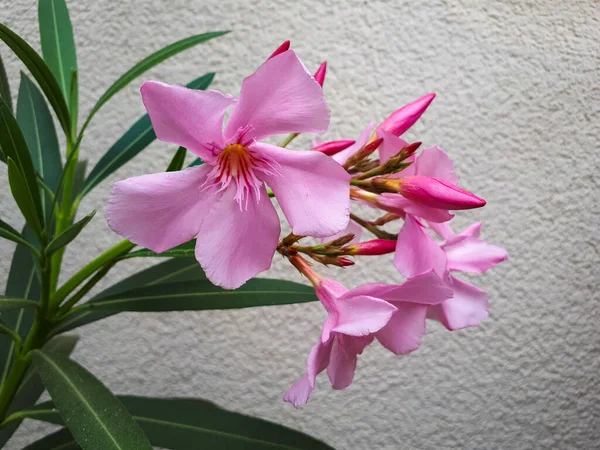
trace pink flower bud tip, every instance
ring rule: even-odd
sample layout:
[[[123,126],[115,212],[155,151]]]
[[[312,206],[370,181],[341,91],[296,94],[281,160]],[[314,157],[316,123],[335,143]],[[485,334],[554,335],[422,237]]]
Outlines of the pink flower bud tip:
[[[355,265],[354,261],[351,260],[347,258],[342,257],[338,257],[337,260],[339,262],[339,266],[343,267]]]
[[[350,246],[345,249],[352,255],[367,255],[371,256],[382,255],[394,252],[396,247],[396,240],[376,239],[368,241],[362,242]]]
[[[383,138],[379,138],[367,144],[364,148],[364,152],[369,154],[373,152],[380,146],[383,141]]]
[[[408,145],[402,149],[402,154],[405,158],[406,157],[410,156],[416,152],[420,146],[421,146],[422,142],[415,142]]]
[[[419,203],[435,208],[449,210],[462,210],[483,207],[486,203],[486,201],[470,192],[445,181],[436,178],[423,176],[410,176],[399,180],[398,192],[404,197]]]
[[[430,93],[416,100],[409,104],[404,106],[393,113],[378,127],[396,136],[400,136],[412,126],[421,116],[435,97],[436,94]]]
[[[323,62],[319,68],[316,72],[314,76],[315,80],[319,83],[319,85],[323,86],[327,69],[327,62]]]
[[[288,50],[289,50],[291,44],[289,40],[287,40],[281,44],[270,56],[268,59],[270,59]]]
[[[334,141],[326,142],[317,146],[312,149],[314,151],[318,151],[327,155],[331,156],[353,145],[356,142],[353,140],[340,140]]]

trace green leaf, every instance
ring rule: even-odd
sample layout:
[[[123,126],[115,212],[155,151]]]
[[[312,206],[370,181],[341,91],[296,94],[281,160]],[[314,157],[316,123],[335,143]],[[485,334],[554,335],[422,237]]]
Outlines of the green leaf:
[[[57,135],[52,117],[43,96],[37,86],[22,72],[17,103],[17,114],[16,118],[30,153],[33,166],[49,188],[55,195],[62,170],[62,164]],[[46,197],[42,204],[45,218],[49,217],[52,201]]]
[[[23,448],[23,450],[78,450],[81,448],[77,443],[70,432],[67,428],[63,428],[63,429],[48,435],[34,442]]]
[[[44,391],[44,386],[36,370],[30,368],[26,374],[12,402],[8,411],[8,415],[33,406]],[[55,337],[44,346],[44,350],[49,352],[67,356],[71,354],[74,349],[79,338],[74,335],[64,335]],[[0,430],[0,447],[6,443],[19,426],[22,420],[20,419],[11,422]],[[47,447],[38,447],[41,448],[49,448]]]
[[[11,158],[24,178],[24,183],[30,192],[34,210],[40,222],[43,222],[44,218],[41,203],[40,190],[37,181],[37,177],[28,147],[16,119],[11,113],[6,103],[0,98],[0,146],[7,160]]]
[[[192,238],[192,240],[166,251],[160,253],[156,253],[151,250],[145,248],[137,251],[128,253],[122,256],[121,259],[127,259],[137,257],[170,257],[185,258],[194,257],[195,251],[196,240]]]
[[[5,296],[0,296],[0,312],[2,312],[17,309],[32,307],[36,308],[39,304],[35,301],[18,298],[9,297]]]
[[[196,158],[192,163],[190,163],[189,167],[199,166],[200,165],[204,164],[204,163],[200,158]]]
[[[41,235],[42,227],[35,205],[32,193],[23,175],[12,158],[8,157],[8,174],[11,191],[17,205],[26,221],[39,236]]]
[[[169,172],[174,171],[178,171],[182,169],[185,159],[187,151],[184,147],[179,147],[179,148],[173,157],[166,171]]]
[[[46,387],[66,425],[84,450],[134,450],[147,449],[152,450],[151,444],[121,402],[96,378],[84,368],[77,363],[67,358],[37,350],[33,350],[32,359],[43,382]]]
[[[85,179],[87,166],[87,160],[78,160],[75,168],[75,172],[73,181],[72,196],[73,201],[79,195],[82,190],[84,186]]]
[[[19,36],[3,24],[0,24],[0,37],[13,51],[21,60],[29,70],[41,88],[56,114],[65,134],[69,135],[69,126],[70,122],[68,108],[59,86],[54,76],[42,58]]]
[[[260,279],[251,279],[241,287],[235,290],[226,290],[213,285],[208,279],[174,283],[155,284],[151,286],[139,287],[103,298],[97,298],[80,306],[74,310],[74,315],[83,311],[107,311],[112,312],[135,311],[143,312],[209,310],[234,309],[261,306],[283,305],[308,302],[317,300],[313,289],[306,285],[284,280]]]
[[[297,449],[324,450],[333,448],[326,444],[301,432],[264,420],[225,410],[209,402],[197,399],[175,398],[151,398],[132,396],[119,396],[119,398],[146,434],[152,445],[175,450],[186,450],[194,448],[239,450],[258,449]],[[51,402],[46,402],[17,414],[24,417],[62,425],[63,421]]]
[[[94,211],[69,227],[63,233],[52,240],[48,245],[45,252],[49,255],[58,250],[64,247],[74,240],[83,229],[92,219],[97,211]]]
[[[101,292],[90,301],[106,297],[135,288],[146,286],[151,286],[164,283],[174,283],[203,279],[207,278],[198,263],[194,258],[181,258],[169,260],[144,270],[121,281]],[[118,311],[113,312],[103,311],[93,312],[90,311],[68,317],[57,326],[53,331],[54,334],[63,333],[78,327],[107,317],[118,313]]]
[[[34,254],[37,253],[37,249],[29,242],[16,230],[11,226],[2,220],[0,218],[0,237],[10,240],[19,244],[22,244],[27,246],[34,251]]]
[[[78,105],[79,101],[78,92],[78,71],[75,69],[71,69],[71,89],[69,105],[69,109],[71,121],[71,129],[74,142],[76,139],[78,117]]]
[[[71,94],[71,70],[77,70],[77,63],[73,30],[67,7],[64,0],[40,0],[38,3],[38,10],[39,28],[42,52],[43,58],[53,74],[59,85],[67,104],[68,104]]]
[[[102,157],[95,167],[94,167],[86,180],[81,196],[84,196],[108,176],[129,161],[143,150],[156,139],[149,116],[146,114],[135,123]],[[186,86],[191,89],[202,90],[207,89],[214,77],[215,73],[208,73],[194,80]]]
[[[0,55],[0,97],[4,100],[8,107],[12,114],[12,99],[10,91],[10,87],[6,73],[4,65]]]
[[[138,63],[124,74],[107,89],[92,109],[86,121],[85,128],[97,111],[113,96],[133,80],[143,73],[167,59],[187,49],[209,40],[223,35],[229,33],[229,31],[220,31],[218,32],[212,32],[191,36],[171,44],[152,54]]]

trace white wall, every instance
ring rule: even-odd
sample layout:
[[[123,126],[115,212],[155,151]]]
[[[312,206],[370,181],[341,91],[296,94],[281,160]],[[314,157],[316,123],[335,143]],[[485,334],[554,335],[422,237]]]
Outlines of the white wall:
[[[193,33],[230,28],[234,33],[182,54],[137,80],[98,114],[84,142],[81,154],[93,164],[144,111],[137,88],[146,78],[182,84],[207,71],[217,71],[214,87],[235,94],[243,77],[252,72],[279,43],[288,38],[308,66],[314,68],[325,58],[331,64],[324,90],[334,115],[328,138],[353,138],[369,119],[381,120],[389,111],[427,92],[436,91],[439,97],[408,137],[445,147],[455,161],[463,185],[487,199],[488,207],[460,215],[460,223],[483,219],[485,239],[508,248],[511,260],[475,281],[491,295],[491,317],[482,327],[452,333],[432,324],[421,348],[409,357],[397,358],[379,348],[371,348],[361,359],[354,384],[345,391],[331,391],[324,376],[308,406],[299,411],[280,401],[283,393],[301,372],[324,315],[319,304],[209,313],[123,314],[81,329],[82,339],[74,357],[118,393],[164,396],[196,396],[304,430],[341,449],[465,449],[597,448],[600,437],[600,285],[599,242],[600,4],[583,0],[511,1],[324,1],[138,0],[125,2],[73,0],[69,2],[78,46],[82,108],[85,113],[109,84],[139,59],[162,46]],[[81,214],[104,209],[112,182],[126,177],[165,169],[174,147],[157,142],[89,195],[81,206]],[[117,241],[99,213],[66,257],[67,274]],[[0,0],[0,19],[39,48],[35,0]],[[363,261],[348,270],[333,273],[350,286],[360,281],[400,281],[389,259]],[[10,449],[20,448],[43,429],[30,422],[14,437]],[[15,207],[4,188],[0,216],[14,225],[21,225]],[[1,242],[0,283],[6,282],[13,245]],[[269,275],[301,280],[279,257]],[[16,94],[20,64],[9,55],[6,66]],[[132,260],[110,274],[111,283],[133,271],[140,262]],[[2,167],[0,183],[7,187],[6,170]],[[0,48],[5,60],[9,50]]]

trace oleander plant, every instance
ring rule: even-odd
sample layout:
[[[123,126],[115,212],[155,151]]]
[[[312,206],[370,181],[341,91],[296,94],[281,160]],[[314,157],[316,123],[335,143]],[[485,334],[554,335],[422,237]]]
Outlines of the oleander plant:
[[[65,0],[39,0],[38,11],[41,54],[5,25],[0,24],[0,38],[23,64],[15,109],[4,67],[0,59],[0,156],[8,175],[10,191],[26,223],[21,230],[0,219],[0,236],[16,243],[5,293],[0,299],[0,446],[4,446],[25,418],[63,426],[25,449],[205,449],[326,449],[332,447],[305,434],[271,422],[227,410],[205,400],[189,398],[152,398],[114,394],[84,367],[69,357],[78,341],[74,329],[125,311],[158,312],[262,307],[320,301],[326,318],[307,359],[306,370],[281,397],[296,408],[306,404],[324,370],[333,389],[343,389],[351,385],[359,357],[374,341],[398,356],[418,350],[429,320],[437,321],[450,331],[477,325],[488,317],[488,294],[456,274],[479,274],[507,259],[505,250],[482,240],[480,221],[457,233],[452,226],[453,211],[484,207],[486,201],[459,186],[452,161],[440,146],[426,147],[401,137],[427,109],[436,95],[426,95],[391,113],[382,123],[369,122],[356,139],[314,140],[311,149],[289,149],[298,134],[325,134],[331,116],[323,91],[327,67],[325,62],[312,74],[285,41],[242,82],[239,97],[208,89],[216,74],[208,72],[179,87],[158,81],[143,81],[140,99],[148,112],[119,137],[90,171],[85,158],[85,132],[98,111],[123,88],[175,54],[225,35],[227,31],[207,32],[175,42],[138,62],[105,91],[79,126],[78,71],[73,29]],[[94,217],[95,211],[78,211],[83,197],[157,139],[172,145],[173,157],[165,172],[137,176],[114,183],[105,211],[107,226],[125,239],[87,263],[60,284],[64,252]],[[399,276],[386,284],[364,283],[350,290],[317,272],[325,264],[350,270],[357,261],[391,253]],[[115,266],[130,264],[134,258],[159,258],[160,262],[92,295],[94,286]],[[269,269],[276,253],[298,270],[311,284],[255,277]],[[292,232],[282,236],[276,202]],[[46,389],[51,401],[38,402]],[[373,221],[360,214],[370,208]],[[280,145],[269,143],[281,134]]]

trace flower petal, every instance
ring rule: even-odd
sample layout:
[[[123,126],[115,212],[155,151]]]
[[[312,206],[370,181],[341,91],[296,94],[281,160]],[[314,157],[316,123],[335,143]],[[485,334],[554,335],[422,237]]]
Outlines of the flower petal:
[[[433,315],[439,321],[449,330],[456,330],[468,327],[476,326],[488,317],[488,312],[489,306],[486,292],[468,283],[453,277],[451,277],[452,286],[454,291],[454,296],[439,305],[432,308]]]
[[[320,338],[312,348],[307,361],[307,372],[309,384],[313,389],[316,385],[316,378],[319,373],[326,369],[330,361],[331,351],[334,339],[333,338],[323,343]]]
[[[377,131],[377,138],[383,138],[382,142],[378,148],[379,154],[379,158],[380,164],[384,164],[386,162],[392,157],[396,155],[408,144],[405,140],[390,133],[380,128]],[[411,166],[402,171],[402,176],[409,176],[406,172]]]
[[[348,225],[350,205],[349,193],[350,189],[349,181],[351,176],[346,172],[344,168],[327,156],[318,152],[304,151],[293,151],[263,143],[257,143],[252,147],[275,163],[277,173],[259,173],[260,177],[271,187],[284,213],[292,228],[294,234],[321,237],[331,236],[343,230]]]
[[[182,146],[199,156],[206,162],[214,161],[214,156],[211,150],[212,142],[222,147],[223,141],[222,127],[224,115],[227,109],[237,102],[234,98],[214,90],[202,91],[189,89],[181,86],[171,85],[150,80],[142,85],[141,90],[143,101],[150,117],[155,133],[160,140]]]
[[[352,336],[364,336],[377,331],[383,327],[389,320],[396,309],[393,305],[377,298],[362,295],[352,297],[344,296],[338,300],[336,304],[337,310],[337,324],[331,331]]]
[[[439,223],[449,221],[455,216],[451,214],[447,210],[435,208],[420,204],[406,198],[398,194],[390,193],[384,193],[379,196],[379,203],[386,211],[397,213],[406,213],[426,220],[432,222]]]
[[[410,278],[423,273],[428,272],[433,269],[438,276],[443,278],[446,270],[446,258],[445,253],[421,225],[410,215],[406,215],[404,224],[398,236],[397,245],[397,249],[395,254],[394,263],[399,272],[406,277]]]
[[[333,159],[341,165],[345,164],[348,159],[361,149],[368,143],[373,131],[375,126],[375,122],[370,122],[363,131],[360,136],[355,142],[355,143],[344,150],[339,152],[332,156]]]
[[[209,212],[200,229],[195,252],[197,258],[212,283],[227,289],[235,289],[257,274],[269,268],[277,245],[280,232],[279,219],[263,184],[260,190],[260,199],[256,199],[256,194],[252,191],[248,192],[242,208],[234,198],[236,191],[235,185],[231,185]]]
[[[448,222],[441,223],[433,221],[426,219],[430,228],[441,238],[445,240],[448,240],[454,237],[454,232]]]
[[[329,364],[327,367],[327,373],[333,388],[334,389],[344,389],[352,383],[357,364],[357,354],[345,347],[341,341],[343,335],[339,335],[334,341],[331,352]],[[345,336],[349,341],[352,338]]]
[[[398,310],[383,329],[376,333],[376,337],[383,346],[397,355],[407,354],[417,349],[420,345],[426,330],[426,324],[427,306],[411,303],[398,304]]]
[[[239,130],[249,126],[251,127],[244,136],[249,139],[259,139],[276,134],[298,132],[323,133],[329,127],[330,111],[326,104],[321,87],[307,70],[292,50],[288,50],[268,60],[258,68],[255,73],[244,79],[238,101],[225,128],[225,135],[231,139]]]
[[[315,389],[310,385],[307,374],[305,374],[284,394],[283,399],[284,401],[290,403],[297,408],[306,404],[310,396]]]
[[[508,258],[507,252],[502,248],[488,243],[480,239],[472,237],[467,237],[455,243],[451,243],[443,246],[447,258],[448,270],[453,271],[460,271],[470,273],[482,273],[500,263],[504,261]]]
[[[115,183],[109,201],[106,212],[109,227],[116,233],[139,245],[159,253],[188,241],[197,235],[206,213],[219,197],[216,193],[216,188],[202,188],[211,166],[198,166],[181,171],[151,174],[131,178]]]
[[[445,151],[438,146],[430,148],[424,149],[418,156],[416,160],[416,175],[438,178],[452,184],[458,184],[458,177],[455,173],[453,163]]]

